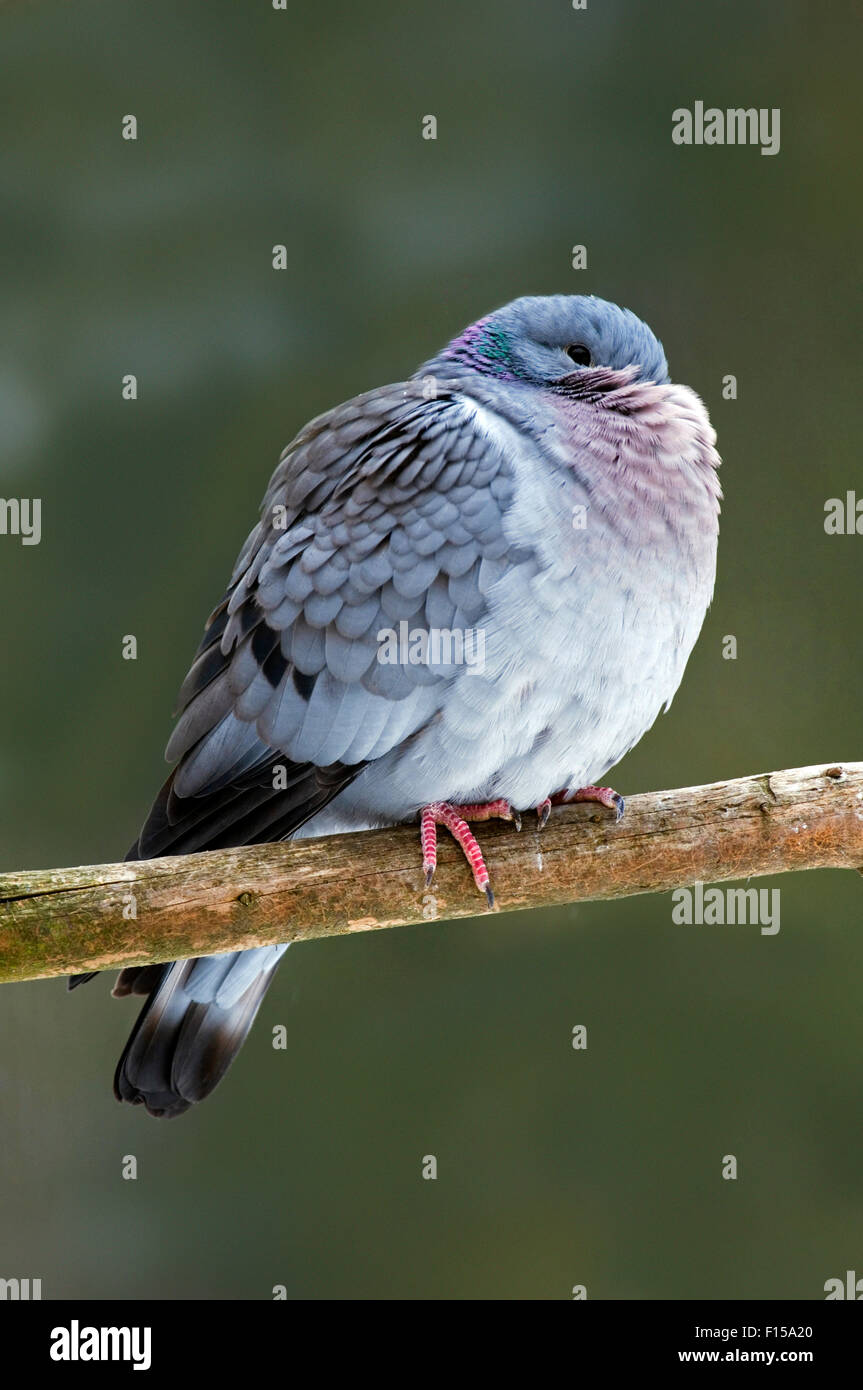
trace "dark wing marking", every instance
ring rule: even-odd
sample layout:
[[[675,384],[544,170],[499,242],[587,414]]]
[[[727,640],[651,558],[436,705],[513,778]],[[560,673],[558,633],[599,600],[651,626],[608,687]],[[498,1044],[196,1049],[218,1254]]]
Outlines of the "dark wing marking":
[[[284,452],[262,503],[261,519],[242,549],[227,593],[212,615],[179,697],[180,716],[167,750],[179,762],[158,796],[130,857],[145,857],[285,838],[321,809],[373,759],[383,755],[434,717],[453,671],[448,665],[386,665],[379,661],[380,629],[471,626],[479,618],[507,547],[501,524],[512,483],[504,452],[475,424],[475,409],[453,390],[427,401],[417,381],[370,392],[311,422]]]

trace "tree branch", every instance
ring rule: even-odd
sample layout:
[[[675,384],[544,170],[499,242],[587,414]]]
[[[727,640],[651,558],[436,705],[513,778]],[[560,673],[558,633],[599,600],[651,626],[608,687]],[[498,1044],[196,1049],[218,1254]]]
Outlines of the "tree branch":
[[[485,909],[459,849],[441,831],[437,877],[431,890],[423,890],[417,826],[117,864],[0,875],[0,981],[13,981],[147,963],[287,941],[298,941],[427,921],[476,916]],[[604,809],[581,804],[556,809],[542,833],[528,814],[521,834],[500,823],[484,823],[480,832],[499,908],[506,911],[664,891],[681,886],[822,867],[863,867],[863,762],[788,770],[697,787],[632,796],[618,825]]]

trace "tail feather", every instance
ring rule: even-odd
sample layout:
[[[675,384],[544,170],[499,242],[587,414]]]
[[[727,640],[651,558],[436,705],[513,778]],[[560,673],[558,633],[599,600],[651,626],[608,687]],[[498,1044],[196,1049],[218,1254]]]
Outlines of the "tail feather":
[[[151,1115],[168,1117],[181,1114],[212,1091],[228,1069],[248,1033],[286,944],[122,970],[112,993],[119,997],[135,995],[146,999],[116,1069],[113,1089],[118,1099],[144,1105]],[[233,728],[238,741],[226,751],[224,718],[189,747],[162,787],[139,836],[125,858],[129,861],[209,849],[287,839],[319,812],[359,775],[363,765],[291,763],[281,752],[258,743],[252,734]],[[227,621],[227,597],[215,612],[184,693],[210,686],[227,660],[225,653],[216,654],[217,640]],[[98,971],[70,977],[69,990],[89,981]],[[194,784],[194,794],[181,795],[176,783],[183,786],[188,774]],[[214,764],[200,784],[210,753]],[[285,782],[273,776],[276,768],[287,777]]]
[[[285,946],[175,962],[161,967],[146,967],[148,972],[160,971],[157,981],[151,972],[152,988],[118,1064],[113,1085],[117,1099],[144,1105],[150,1115],[169,1118],[181,1114],[211,1093],[227,1071],[249,1031]],[[136,992],[137,977],[125,989],[122,974],[117,986],[124,992]]]

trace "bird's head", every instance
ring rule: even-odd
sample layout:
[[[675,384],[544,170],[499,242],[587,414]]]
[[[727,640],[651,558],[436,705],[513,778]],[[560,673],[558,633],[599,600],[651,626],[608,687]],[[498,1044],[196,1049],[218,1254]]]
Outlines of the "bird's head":
[[[421,370],[425,372],[464,368],[504,381],[522,381],[538,385],[566,385],[567,379],[590,368],[602,367],[616,370],[635,367],[635,380],[662,383],[669,381],[667,364],[662,346],[648,326],[630,311],[594,296],[560,295],[519,298],[469,326]]]

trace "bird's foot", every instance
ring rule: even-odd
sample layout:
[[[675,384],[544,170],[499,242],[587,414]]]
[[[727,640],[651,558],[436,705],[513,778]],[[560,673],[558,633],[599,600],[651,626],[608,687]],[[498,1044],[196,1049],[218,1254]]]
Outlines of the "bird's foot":
[[[423,866],[426,888],[431,885],[437,862],[437,825],[444,825],[463,850],[471,869],[477,888],[485,894],[489,908],[494,907],[494,896],[490,886],[489,875],[479,846],[467,822],[499,818],[513,822],[517,830],[521,829],[520,815],[508,801],[501,799],[486,803],[460,805],[447,802],[436,802],[424,807],[420,814]]]
[[[575,802],[595,802],[615,812],[615,818],[618,823],[622,819],[625,809],[625,802],[623,797],[612,788],[601,786],[587,786],[577,790],[569,799]]]
[[[615,811],[615,816],[617,823],[622,819],[625,809],[625,802],[623,797],[610,787],[586,786],[573,792],[561,791],[546,799],[536,807],[540,831],[546,825],[553,805],[575,802],[595,802]]]

